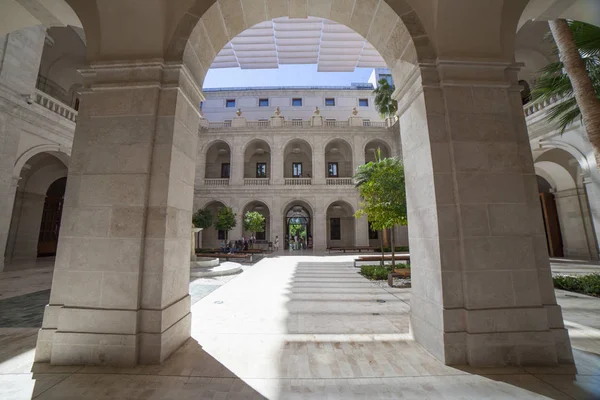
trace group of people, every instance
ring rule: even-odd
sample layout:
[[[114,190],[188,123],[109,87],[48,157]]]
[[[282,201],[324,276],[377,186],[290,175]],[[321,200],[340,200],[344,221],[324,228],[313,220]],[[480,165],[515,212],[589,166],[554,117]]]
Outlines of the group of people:
[[[312,236],[302,237],[297,234],[292,236],[286,235],[286,241],[288,241],[290,251],[295,250],[304,250],[312,247]]]
[[[247,240],[244,236],[240,239],[235,241],[228,241],[222,240],[219,251],[223,254],[227,254],[245,251],[252,247],[256,240],[253,235]]]

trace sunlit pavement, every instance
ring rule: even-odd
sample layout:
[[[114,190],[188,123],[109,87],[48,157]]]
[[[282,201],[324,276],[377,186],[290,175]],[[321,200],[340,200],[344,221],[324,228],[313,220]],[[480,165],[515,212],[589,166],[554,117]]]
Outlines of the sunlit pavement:
[[[15,271],[0,274],[0,289],[14,294],[0,300],[0,356],[0,399],[54,399],[281,399],[474,398],[569,398],[585,399],[600,398],[600,299],[557,290],[576,356],[576,367],[538,368],[505,368],[483,369],[447,367],[432,357],[411,339],[408,317],[410,289],[384,289],[357,274],[351,263],[353,256],[325,257],[293,256],[266,258],[216,289],[193,305],[192,338],[162,365],[120,369],[100,367],[54,367],[44,364],[32,365],[37,327],[29,326],[40,322],[35,310],[39,307],[48,278],[32,272]],[[36,292],[26,290],[32,281],[36,283]]]

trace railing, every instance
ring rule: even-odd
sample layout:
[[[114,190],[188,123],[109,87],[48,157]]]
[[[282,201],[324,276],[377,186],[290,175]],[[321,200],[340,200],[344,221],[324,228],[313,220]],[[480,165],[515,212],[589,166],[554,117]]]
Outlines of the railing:
[[[310,121],[306,120],[307,121],[301,120],[287,120],[285,121],[284,122],[284,126],[287,127],[310,127]]]
[[[265,186],[270,185],[270,179],[268,178],[245,178],[244,181],[244,185],[247,186]]]
[[[231,128],[231,121],[225,121],[221,122],[209,122],[209,129],[220,129]]]
[[[229,186],[229,179],[227,178],[221,178],[219,179],[204,179],[204,185],[207,186]]]
[[[285,185],[302,186],[307,186],[312,185],[312,179],[310,178],[285,178]]]
[[[385,128],[389,127],[386,125],[389,124],[385,121],[363,121],[363,125],[364,127],[379,128]]]
[[[347,121],[329,120],[325,120],[324,122],[324,126],[327,127],[347,127],[349,126],[349,122]]]
[[[524,113],[526,117],[530,116],[546,108],[547,107],[556,103],[564,98],[557,96],[553,96],[548,100],[541,102],[532,102],[528,103],[523,106]]]
[[[34,96],[35,96],[35,103],[36,103],[49,110],[75,123],[77,119],[77,111],[48,95],[40,90],[36,89]]]
[[[353,178],[326,178],[326,183],[327,185],[340,186],[354,185],[354,183]]]
[[[250,127],[269,127],[270,125],[270,121],[268,120],[261,120],[257,121],[247,121],[247,126]]]

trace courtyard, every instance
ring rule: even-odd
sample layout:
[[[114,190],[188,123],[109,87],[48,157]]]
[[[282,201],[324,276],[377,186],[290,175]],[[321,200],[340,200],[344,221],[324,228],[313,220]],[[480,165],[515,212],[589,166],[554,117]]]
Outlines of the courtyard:
[[[445,366],[413,340],[409,325],[410,289],[387,288],[362,278],[352,266],[352,256],[279,256],[263,259],[237,276],[192,281],[190,285],[192,304],[192,337],[161,365],[142,365],[132,368],[118,368],[91,366],[51,366],[45,363],[33,363],[36,339],[49,293],[53,269],[51,260],[38,263],[34,268],[9,270],[0,274],[0,398],[8,400],[27,399],[352,399],[405,398],[435,399],[446,398],[483,399],[517,398],[592,399],[600,397],[600,299],[562,291],[556,293],[572,343],[575,360],[575,366],[482,368]],[[586,263],[585,271],[598,271],[599,265]],[[570,267],[564,262],[553,266],[564,271]],[[583,268],[576,262],[572,262],[574,270]]]

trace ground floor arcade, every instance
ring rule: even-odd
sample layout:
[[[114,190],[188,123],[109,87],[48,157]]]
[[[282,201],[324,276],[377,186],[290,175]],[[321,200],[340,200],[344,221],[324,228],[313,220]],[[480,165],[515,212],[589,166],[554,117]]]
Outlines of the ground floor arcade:
[[[600,309],[600,299],[556,291],[573,346],[576,365],[539,368],[518,367],[494,368],[450,367],[437,360],[412,339],[409,317],[410,289],[385,288],[360,277],[349,262],[350,257],[294,257],[276,256],[246,268],[242,274],[221,282],[217,280],[192,281],[189,289],[192,299],[192,337],[161,365],[140,366],[128,369],[91,366],[51,366],[47,364],[32,364],[37,335],[48,298],[52,271],[51,263],[38,264],[38,268],[18,269],[0,274],[0,398],[13,400],[32,399],[128,398],[133,399],[283,399],[468,398],[534,399],[543,396],[559,399],[591,399],[600,396],[600,326],[596,317]],[[599,270],[597,265],[577,266],[552,264],[562,270]]]

